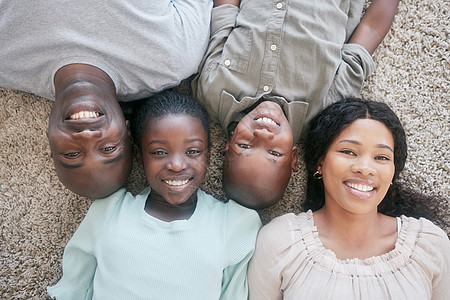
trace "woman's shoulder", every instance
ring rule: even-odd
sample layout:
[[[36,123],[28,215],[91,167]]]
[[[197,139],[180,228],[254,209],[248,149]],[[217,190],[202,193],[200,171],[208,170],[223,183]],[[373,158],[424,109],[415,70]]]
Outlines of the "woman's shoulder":
[[[431,251],[441,251],[442,248],[450,249],[450,242],[447,234],[441,228],[436,225],[431,221],[425,218],[419,218],[409,217],[402,215],[401,217],[402,223],[402,227],[400,232],[399,239],[402,237],[404,242],[410,241],[416,241],[418,245],[426,248]]]

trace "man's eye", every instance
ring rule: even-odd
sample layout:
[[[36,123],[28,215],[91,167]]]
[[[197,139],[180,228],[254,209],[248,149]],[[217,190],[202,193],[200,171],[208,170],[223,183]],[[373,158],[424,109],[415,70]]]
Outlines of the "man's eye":
[[[80,152],[69,152],[71,153],[66,153],[62,154],[64,157],[69,158],[75,158],[79,156]]]
[[[251,148],[250,145],[244,144],[237,144],[238,147],[242,149],[250,149]]]
[[[282,154],[276,151],[269,150],[269,153],[274,156],[279,157],[284,156]]]

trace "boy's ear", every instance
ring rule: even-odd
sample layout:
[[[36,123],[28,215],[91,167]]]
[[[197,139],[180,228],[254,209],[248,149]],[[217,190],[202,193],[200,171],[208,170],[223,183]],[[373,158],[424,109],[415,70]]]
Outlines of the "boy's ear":
[[[230,142],[234,132],[232,130],[229,134],[229,136],[226,143],[220,152],[223,154],[227,152],[229,150]]]
[[[291,155],[291,167],[293,171],[294,172],[298,172],[298,150],[297,146],[295,146],[292,148]]]
[[[133,142],[133,151],[137,161],[139,167],[142,168],[143,168],[143,160],[141,152],[137,146]]]

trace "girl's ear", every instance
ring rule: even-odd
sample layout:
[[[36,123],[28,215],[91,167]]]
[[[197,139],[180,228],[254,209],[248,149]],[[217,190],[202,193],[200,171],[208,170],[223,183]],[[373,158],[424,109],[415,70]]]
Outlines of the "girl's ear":
[[[298,150],[297,146],[295,146],[292,148],[291,155],[291,167],[293,171],[294,172],[298,172]]]
[[[139,149],[136,144],[133,143],[133,151],[137,161],[139,167],[142,168],[143,168],[143,160],[141,151]]]

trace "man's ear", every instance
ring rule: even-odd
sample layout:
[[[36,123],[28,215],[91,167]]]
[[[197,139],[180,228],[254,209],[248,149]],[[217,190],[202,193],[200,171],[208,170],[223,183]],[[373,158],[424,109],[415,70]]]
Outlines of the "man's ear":
[[[293,171],[294,172],[298,172],[298,150],[297,146],[295,146],[292,148],[291,155],[291,167]]]
[[[132,137],[130,128],[130,124],[129,120],[124,121],[126,122],[127,132],[128,137],[130,142],[133,142],[133,138]]]
[[[139,149],[136,144],[133,143],[132,148],[133,146],[133,151],[137,161],[139,167],[142,168],[143,168],[143,160],[141,151]]]

